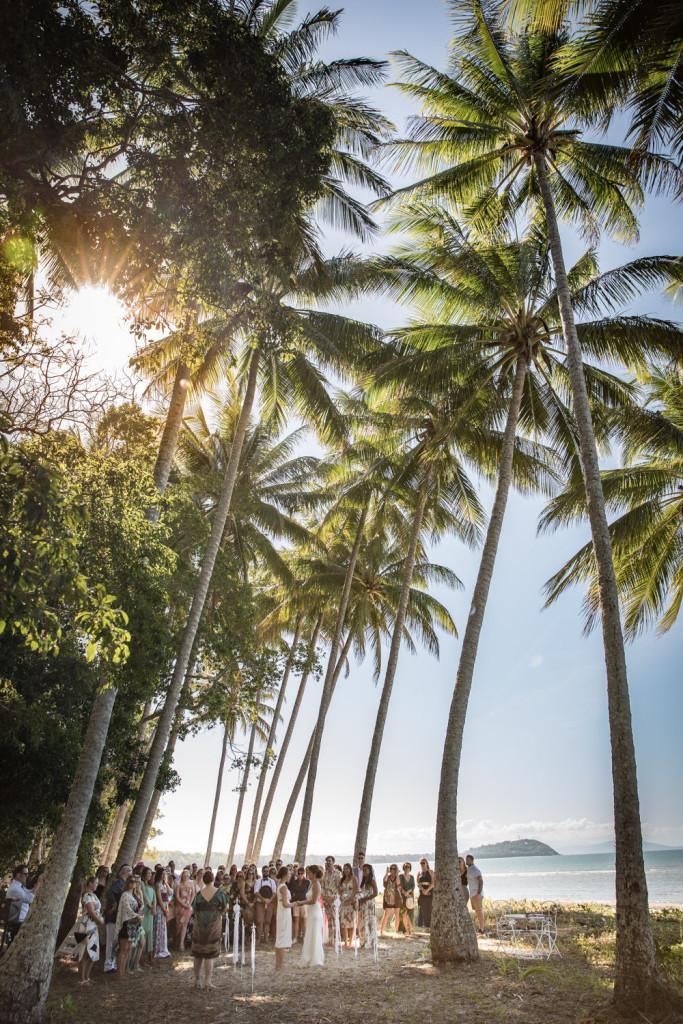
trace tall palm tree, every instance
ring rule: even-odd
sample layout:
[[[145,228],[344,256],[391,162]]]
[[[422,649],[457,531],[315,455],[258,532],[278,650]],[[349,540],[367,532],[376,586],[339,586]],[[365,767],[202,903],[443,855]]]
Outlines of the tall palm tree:
[[[320,366],[333,370],[341,376],[348,373],[361,354],[376,344],[378,335],[375,329],[333,314],[302,310],[284,305],[280,298],[292,286],[287,268],[281,267],[279,274],[271,276],[258,304],[263,312],[262,326],[245,342],[242,354],[242,366],[246,380],[240,413],[237,421],[220,497],[215,510],[211,534],[203,560],[171,680],[140,789],[144,801],[152,792],[178,697],[183,683],[231,505],[240,457],[256,395],[259,378],[262,415],[279,428],[288,412],[295,412],[313,424],[323,438],[343,433],[345,426],[327,389],[327,383]],[[131,815],[118,857],[125,857],[134,847],[143,821],[135,806]]]
[[[616,578],[622,604],[626,636],[633,638],[649,625],[656,623],[660,634],[671,628],[677,619],[683,597],[683,510],[681,506],[681,492],[683,488],[683,382],[679,368],[655,369],[644,379],[646,407],[628,407],[615,413],[613,427],[622,447],[622,467],[601,472],[608,512],[620,514],[611,522],[610,532],[615,561]],[[594,626],[600,613],[593,548],[588,543],[569,560],[546,585],[549,604],[556,600],[570,585],[587,582],[589,586],[584,605],[588,630]],[[551,530],[586,516],[585,494],[579,480],[571,479],[565,490],[548,505],[540,520],[540,530]]]
[[[418,381],[438,394],[444,382],[466,378],[480,397],[487,380],[496,381],[506,402],[489,414],[507,417],[502,447],[495,459],[468,436],[463,426],[471,421],[464,401],[454,439],[477,465],[497,475],[496,495],[464,639],[447,730],[437,826],[437,867],[447,875],[444,885],[437,887],[433,932],[435,949],[444,948],[446,957],[477,956],[470,920],[447,881],[457,839],[457,784],[464,723],[478,645],[509,487],[516,474],[518,487],[549,486],[543,468],[543,452],[514,437],[518,429],[546,437],[563,462],[550,458],[556,474],[563,464],[570,469],[576,467],[578,446],[569,399],[568,375],[564,362],[562,326],[547,244],[541,233],[533,229],[521,243],[474,244],[446,212],[420,206],[404,215],[403,225],[415,233],[415,242],[373,268],[384,288],[415,303],[421,315],[410,327],[397,333],[406,350],[383,373]],[[572,300],[583,313],[598,317],[578,325],[583,346],[592,356],[639,363],[651,346],[669,346],[673,340],[672,325],[645,318],[605,316],[603,311],[631,298],[645,282],[656,283],[665,278],[671,261],[665,258],[638,260],[600,277],[594,253],[588,251],[571,270]],[[583,368],[594,406],[628,404],[631,388],[599,367],[587,365]],[[603,417],[597,421],[603,436],[610,430]]]
[[[423,534],[428,529],[433,540],[450,531],[470,545],[477,541],[484,514],[471,483],[455,449],[452,426],[445,432],[443,412],[415,381],[384,405],[378,404],[372,408],[375,414],[381,411],[381,428],[386,429],[386,419],[390,420],[391,428],[384,440],[388,447],[396,453],[396,477],[390,486],[397,498],[406,508],[406,519],[411,522],[405,541],[405,555],[401,587],[391,638],[391,643],[363,787],[354,847],[354,862],[367,845],[372,800],[384,729],[392,693],[420,541]],[[449,399],[454,406],[454,394]],[[474,413],[470,407],[468,418]]]
[[[375,515],[370,517],[367,533],[358,545],[358,533],[347,565],[335,552],[336,544],[331,550],[331,559],[323,563],[313,585],[334,593],[341,584],[342,576],[348,587],[349,599],[344,618],[348,641],[350,637],[357,659],[362,659],[371,651],[374,664],[374,678],[379,679],[382,669],[382,645],[391,635],[400,613],[402,617],[401,638],[411,652],[416,650],[416,637],[433,655],[438,656],[439,648],[436,625],[455,635],[455,627],[446,608],[427,592],[429,583],[437,581],[453,587],[461,585],[454,573],[444,567],[430,563],[421,550],[415,560],[407,598],[403,609],[404,545],[384,527],[387,517],[380,504]],[[302,862],[305,858],[317,772],[316,745],[320,751],[325,721],[334,690],[333,682],[328,694],[323,693],[310,755],[296,854],[296,860]],[[392,508],[392,521],[396,519],[396,509]],[[348,574],[351,563],[354,571]]]
[[[591,412],[557,216],[596,233],[601,225],[624,240],[635,237],[638,229],[633,207],[642,202],[643,186],[656,181],[661,187],[680,183],[681,174],[672,162],[649,152],[635,165],[627,150],[581,138],[596,109],[582,89],[578,75],[559,69],[555,57],[567,38],[563,30],[549,35],[527,33],[506,40],[499,7],[491,0],[451,0],[457,39],[451,50],[449,73],[442,74],[403,53],[398,58],[408,79],[404,90],[424,101],[426,114],[414,121],[411,138],[397,147],[403,161],[422,163],[429,176],[399,194],[456,204],[470,224],[482,234],[502,230],[523,212],[546,228],[551,253],[571,385],[575,421],[598,574],[606,666],[614,790],[618,916],[615,1001],[645,1007],[661,987],[648,908],[627,675],[617,589]],[[443,942],[444,955],[450,956],[451,943]],[[522,381],[515,393],[521,395]]]

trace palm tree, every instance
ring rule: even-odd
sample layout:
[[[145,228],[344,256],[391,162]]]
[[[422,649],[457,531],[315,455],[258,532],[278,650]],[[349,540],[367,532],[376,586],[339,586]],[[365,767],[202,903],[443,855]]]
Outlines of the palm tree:
[[[390,511],[379,502],[375,514],[370,516],[366,533],[359,545],[357,532],[348,565],[337,554],[338,544],[331,548],[331,559],[321,564],[320,573],[311,581],[316,588],[324,587],[330,595],[338,589],[343,576],[349,597],[344,617],[348,643],[350,637],[357,659],[365,658],[369,648],[373,656],[375,680],[380,677],[382,668],[381,654],[382,644],[391,634],[400,612],[403,618],[401,637],[412,652],[416,649],[415,635],[437,657],[439,648],[435,625],[455,635],[455,627],[446,608],[427,592],[428,584],[437,581],[454,587],[461,584],[450,570],[429,562],[421,550],[415,562],[407,599],[402,610],[404,567],[404,544],[386,528],[388,521],[394,524],[400,513],[392,504]],[[316,748],[320,749],[325,721],[334,689],[333,681],[327,694],[323,693],[311,749],[296,855],[300,863],[305,859],[317,771]],[[340,603],[339,619],[343,607]]]
[[[298,716],[316,654],[316,649],[323,620],[323,612],[320,612],[315,621],[310,641],[309,650],[285,733],[277,758],[271,781],[264,803],[251,853],[251,860],[257,861],[260,853],[268,820],[282,769],[284,765],[292,735]]]
[[[323,8],[292,29],[297,0],[235,0],[230,6],[230,16],[239,18],[279,63],[297,99],[324,105],[334,120],[335,133],[327,155],[330,165],[321,178],[320,195],[306,215],[290,225],[289,247],[316,250],[311,220],[323,220],[368,241],[376,227],[365,206],[347,192],[346,185],[361,186],[380,196],[388,192],[387,182],[367,163],[379,144],[387,137],[392,127],[385,117],[350,91],[375,86],[385,79],[385,63],[368,58],[354,58],[325,62],[314,58],[324,38],[337,31],[341,12]],[[181,272],[140,293],[140,314],[143,320],[163,312],[178,328],[162,339],[151,342],[132,360],[135,366],[151,375],[150,390],[160,395],[172,390],[153,477],[162,494],[168,481],[188,397],[199,398],[218,383],[235,359],[235,337],[253,322],[253,293],[259,290],[258,280],[234,281],[224,288],[223,307],[218,311],[194,298],[190,302],[185,295],[186,285]]]
[[[596,111],[577,76],[557,67],[556,55],[567,38],[563,31],[551,34],[522,34],[506,41],[500,10],[491,0],[451,0],[458,44],[452,47],[450,74],[441,74],[404,53],[398,57],[408,78],[404,91],[423,99],[427,113],[414,122],[411,139],[397,145],[403,162],[417,161],[433,174],[396,195],[455,203],[472,227],[483,234],[502,230],[523,210],[546,229],[550,247],[572,391],[574,413],[598,575],[606,665],[614,789],[618,918],[615,1001],[645,1008],[660,985],[648,909],[626,665],[618,596],[589,400],[558,224],[558,215],[596,233],[601,224],[624,240],[635,237],[638,228],[632,207],[642,201],[642,185],[657,181],[663,187],[682,180],[673,162],[648,152],[636,166],[625,149],[585,140],[580,136]],[[444,942],[443,955],[450,956],[451,943]],[[521,400],[522,380],[514,392]]]
[[[412,522],[407,536],[401,588],[392,632],[391,643],[364,782],[354,848],[354,861],[367,844],[373,793],[384,729],[392,692],[420,540],[426,526],[434,539],[448,531],[454,533],[470,545],[476,542],[484,515],[472,486],[454,448],[454,432],[450,423],[448,430],[444,430],[443,413],[427,395],[421,394],[419,383],[404,389],[399,396],[393,395],[385,406],[375,405],[371,411],[376,415],[381,412],[380,429],[386,429],[386,420],[390,421],[392,428],[383,439],[388,449],[398,451],[396,477],[390,488],[406,507],[406,519]],[[410,447],[403,452],[407,440]]]
[[[344,376],[362,352],[375,345],[378,335],[375,329],[335,315],[295,309],[281,304],[281,294],[291,286],[284,268],[280,268],[279,291],[276,276],[262,294],[263,325],[245,345],[241,357],[246,384],[220,497],[215,510],[211,534],[203,560],[173,673],[140,789],[144,801],[151,794],[179,694],[183,683],[231,505],[239,461],[256,395],[259,375],[261,379],[260,395],[263,416],[277,428],[284,421],[285,410],[294,411],[313,424],[323,438],[343,432],[345,425],[328,393],[325,379],[317,363]],[[143,821],[135,806],[131,814],[119,857],[126,857],[134,846]]]
[[[509,485],[516,473],[518,486],[549,486],[543,470],[544,451],[528,447],[528,442],[513,441],[519,424],[524,431],[546,436],[569,469],[576,465],[578,444],[568,399],[568,377],[562,353],[563,334],[547,242],[533,229],[521,243],[474,245],[447,213],[420,206],[403,217],[403,225],[416,233],[415,243],[370,268],[378,285],[416,303],[424,319],[397,333],[406,351],[381,372],[400,380],[417,381],[438,394],[445,382],[456,381],[466,371],[470,387],[480,396],[486,379],[498,380],[507,404],[503,449],[494,460],[465,429],[472,419],[466,399],[456,413],[454,439],[474,464],[498,470],[497,490],[462,650],[447,734],[437,830],[437,866],[447,874],[457,840],[457,780],[464,719]],[[655,284],[666,278],[671,262],[668,258],[638,260],[600,277],[594,253],[588,251],[570,272],[573,303],[584,313],[599,317],[578,325],[583,347],[594,356],[639,363],[651,346],[667,348],[674,340],[672,325],[647,318],[604,316],[604,311],[632,298],[645,283]],[[443,888],[437,887],[432,942],[444,944],[448,956],[477,956],[470,921],[446,882],[445,907]],[[596,366],[583,367],[596,410],[603,402],[620,407],[629,403],[630,387]],[[516,386],[510,401],[507,382],[514,373]],[[502,415],[505,407],[493,407],[492,415]],[[607,436],[609,429],[601,420],[597,423]]]
[[[622,446],[622,467],[601,472],[608,511],[621,513],[610,525],[617,583],[622,604],[626,636],[633,639],[650,624],[656,623],[659,634],[669,630],[677,619],[683,597],[683,512],[680,499],[683,486],[683,383],[680,369],[654,369],[645,380],[646,407],[628,407],[615,413],[613,426]],[[588,582],[589,587],[584,606],[588,630],[594,626],[600,613],[593,548],[588,543],[569,560],[546,585],[549,605],[571,585]],[[555,529],[585,516],[585,496],[579,480],[572,479],[565,490],[550,503],[541,517],[540,530]]]

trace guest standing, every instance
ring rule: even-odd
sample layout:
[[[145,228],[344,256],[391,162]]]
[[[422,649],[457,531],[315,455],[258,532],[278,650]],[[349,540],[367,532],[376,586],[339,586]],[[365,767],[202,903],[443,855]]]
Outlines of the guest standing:
[[[145,867],[141,875],[141,889],[143,900],[143,929],[145,933],[145,960],[150,964],[154,958],[154,925],[156,909],[156,896],[153,881],[153,873],[151,867]]]
[[[213,885],[214,877],[212,870],[207,868],[202,875],[203,886],[194,899],[192,907],[194,914],[194,925],[192,939],[192,954],[194,958],[194,988],[200,988],[200,975],[203,964],[204,970],[204,987],[208,989],[216,988],[211,982],[214,963],[220,953],[223,917],[227,908],[227,897],[224,891],[218,889]]]
[[[372,948],[376,934],[376,907],[375,900],[378,894],[378,889],[371,864],[364,864],[359,896],[359,939],[361,947]]]
[[[334,943],[335,930],[334,915],[334,902],[338,895],[338,891],[342,873],[335,866],[335,858],[330,855],[325,858],[325,869],[320,882],[325,913],[327,917],[327,943]]]
[[[434,882],[434,873],[429,867],[428,861],[424,858],[420,860],[420,872],[418,875],[418,887],[419,891],[418,902],[421,914],[422,924],[428,931],[431,925],[431,916]]]
[[[394,930],[398,934],[401,907],[402,903],[399,887],[398,878],[398,865],[392,864],[385,874],[383,881],[384,890],[383,893],[383,916],[380,928],[380,936],[384,936],[384,931],[393,910],[394,916]]]
[[[342,870],[342,874],[338,891],[341,903],[339,912],[341,936],[344,942],[345,948],[351,948],[354,922],[356,911],[356,897],[358,890],[358,883],[353,872],[351,863],[344,863]]]
[[[459,868],[463,898],[466,906],[469,900],[469,893],[468,882],[467,867],[465,861],[462,857],[458,857]]]
[[[287,867],[281,867],[277,873],[277,899],[278,903],[277,916],[277,930],[275,942],[275,971],[281,971],[284,966],[284,951],[291,948],[292,942],[292,912],[288,885],[291,876]]]
[[[181,873],[180,878],[176,886],[174,896],[176,908],[176,933],[178,950],[184,951],[186,934],[192,911],[192,902],[195,895],[195,887],[189,876],[189,872],[185,869]]]
[[[264,865],[262,872],[262,877],[257,880],[254,885],[255,905],[256,936],[257,942],[267,942],[273,913],[273,903],[275,899],[276,880],[271,880],[268,867]]]
[[[412,873],[412,866],[410,862],[403,863],[402,873],[399,874],[399,890],[402,901],[402,916],[400,929],[409,937],[412,935],[412,931],[414,914],[414,905],[415,879]]]
[[[474,859],[472,855],[467,855],[466,859],[468,884],[471,905],[476,914],[479,924],[478,932],[484,935],[484,919],[482,903],[483,901],[483,877],[481,872],[474,863]]]
[[[255,922],[256,907],[255,906],[255,893],[256,875],[254,866],[250,866],[247,870],[244,880],[240,898],[241,910],[242,919],[246,929],[251,927]]]
[[[165,873],[163,867],[157,867],[154,878],[154,886],[156,901],[154,928],[154,958],[165,958],[170,956],[167,943],[167,914],[168,895],[165,884]]]
[[[93,963],[99,960],[100,946],[98,928],[102,926],[104,922],[100,915],[101,909],[100,901],[96,894],[97,884],[97,876],[91,876],[86,880],[84,894],[81,901],[82,915],[76,926],[75,934],[78,944],[74,953],[74,957],[79,960],[78,976],[80,984],[88,986],[92,984],[89,979]]]
[[[117,957],[117,979],[122,980],[130,975],[128,969],[132,952],[132,948],[138,928],[142,923],[142,908],[135,895],[136,882],[131,873],[127,878],[123,892],[118,903],[116,922],[116,928],[119,944],[119,951]]]
[[[304,941],[307,921],[307,909],[305,903],[308,890],[311,884],[309,879],[306,879],[305,867],[297,867],[295,875],[291,876],[289,885],[292,907],[292,913],[293,943],[298,941],[299,931],[301,935],[300,941]]]
[[[126,882],[132,873],[131,865],[125,864],[120,867],[117,877],[112,884],[106,894],[105,928],[106,934],[106,945],[104,969],[105,973],[111,973],[116,971],[116,959],[113,951],[117,930],[116,923],[119,902],[124,891]]]

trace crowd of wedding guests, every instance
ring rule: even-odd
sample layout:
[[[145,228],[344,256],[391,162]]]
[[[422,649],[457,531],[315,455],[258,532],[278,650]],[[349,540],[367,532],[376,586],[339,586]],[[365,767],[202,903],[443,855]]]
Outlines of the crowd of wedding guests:
[[[325,858],[324,866],[272,861],[259,868],[255,863],[211,868],[193,863],[177,873],[175,863],[123,865],[112,881],[108,868],[102,867],[85,882],[81,916],[59,952],[71,952],[79,962],[79,982],[89,986],[92,964],[99,960],[101,944],[105,949],[104,971],[122,981],[171,955],[169,945],[183,952],[189,942],[194,959],[195,985],[210,988],[214,960],[233,943],[236,917],[238,941],[242,929],[250,937],[254,928],[257,945],[275,945],[277,970],[282,968],[284,950],[301,943],[303,965],[323,963],[323,935],[327,944],[341,943],[345,947],[373,948],[377,940],[376,900],[380,890],[373,866],[359,852],[356,865],[338,864],[332,855]],[[389,864],[382,880],[382,915],[378,936],[382,937],[393,916],[394,931],[410,936],[414,927],[430,929],[435,875],[426,858],[421,858],[415,874],[411,862]],[[485,929],[482,908],[483,878],[472,857],[459,858],[462,892],[477,916],[480,933]]]

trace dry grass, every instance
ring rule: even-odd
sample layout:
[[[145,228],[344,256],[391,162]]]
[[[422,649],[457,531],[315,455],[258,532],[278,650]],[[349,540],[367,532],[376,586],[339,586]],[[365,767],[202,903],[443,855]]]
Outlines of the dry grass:
[[[492,1024],[501,1020],[515,1024],[573,1024],[603,1016],[611,990],[611,960],[608,952],[611,923],[603,908],[580,908],[564,911],[558,943],[564,955],[543,963],[545,970],[523,974],[530,961],[517,962],[501,956],[496,941],[488,936],[480,940],[481,961],[473,966],[436,966],[429,961],[429,936],[425,932],[410,939],[388,934],[381,940],[379,962],[375,964],[370,951],[360,950],[357,959],[350,951],[337,956],[328,949],[324,968],[300,968],[298,947],[286,955],[286,971],[276,975],[272,949],[258,949],[253,986],[250,966],[233,968],[232,959],[221,956],[214,971],[215,992],[194,991],[191,955],[177,953],[128,981],[118,982],[113,975],[103,975],[101,963],[93,968],[91,988],[78,988],[75,964],[60,962],[52,984],[47,1021],[59,1024],[69,1021],[87,1024],[283,1024]],[[594,937],[603,935],[601,956],[593,955]]]

